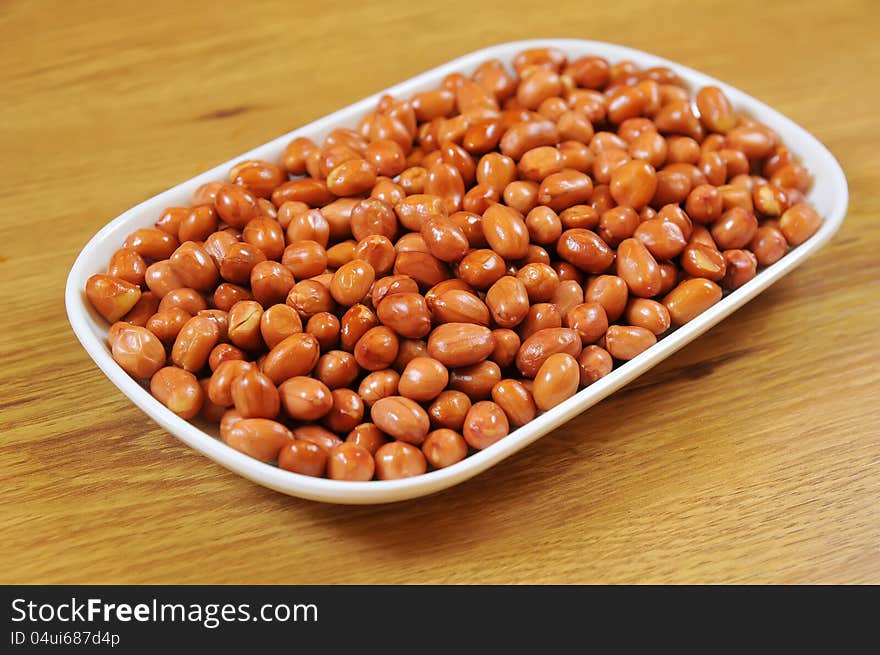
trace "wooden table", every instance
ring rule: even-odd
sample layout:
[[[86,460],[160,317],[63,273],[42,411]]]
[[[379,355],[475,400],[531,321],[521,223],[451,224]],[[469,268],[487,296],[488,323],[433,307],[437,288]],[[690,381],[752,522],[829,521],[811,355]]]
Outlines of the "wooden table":
[[[880,368],[876,343],[880,314],[880,163],[876,111],[880,98],[871,71],[880,70],[880,51],[869,37],[880,25],[872,2],[675,2],[659,17],[651,2],[555,2],[558,12],[521,2],[386,2],[381,10],[364,3],[285,3],[77,2],[9,0],[0,12],[2,164],[0,386],[0,462],[5,488],[0,505],[4,563],[0,583],[299,583],[880,582]],[[719,326],[629,387],[485,474],[437,496],[390,506],[342,507],[299,501],[253,485],[186,448],[133,407],[94,366],[68,327],[63,305],[63,282],[79,249],[108,220],[159,191],[305,122],[458,55],[490,43],[548,34],[613,40],[660,54],[728,81],[774,106],[817,135],[838,156],[850,181],[850,213],[838,236],[814,258]]]

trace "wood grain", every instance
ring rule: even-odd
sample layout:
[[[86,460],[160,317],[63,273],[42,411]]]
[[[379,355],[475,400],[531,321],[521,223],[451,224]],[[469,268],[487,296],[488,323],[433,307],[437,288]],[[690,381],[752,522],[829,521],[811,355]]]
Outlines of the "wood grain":
[[[2,169],[0,235],[0,359],[0,464],[5,482],[0,507],[5,563],[0,581],[8,583],[210,583],[880,582],[880,364],[876,348],[880,309],[880,166],[875,109],[880,98],[869,72],[880,69],[880,50],[868,36],[880,30],[877,7],[871,2],[669,2],[659,14],[650,1],[591,3],[562,0],[542,9],[533,2],[276,3],[82,2],[7,0],[0,9]],[[837,238],[806,264],[666,363],[531,447],[468,483],[430,498],[390,506],[340,507],[298,501],[255,486],[189,450],[130,405],[93,365],[68,328],[63,305],[64,279],[79,249],[106,221],[145,198],[289,129],[453,57],[491,43],[540,35],[608,39],[657,53],[722,78],[774,106],[817,135],[840,159],[851,185],[850,212]]]

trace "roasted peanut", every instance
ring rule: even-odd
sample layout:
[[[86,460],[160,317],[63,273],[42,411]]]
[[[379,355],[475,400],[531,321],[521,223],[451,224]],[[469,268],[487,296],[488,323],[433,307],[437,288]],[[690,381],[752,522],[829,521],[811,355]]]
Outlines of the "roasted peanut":
[[[114,360],[131,376],[140,379],[148,379],[164,366],[166,361],[165,349],[159,339],[149,329],[129,324],[115,324],[120,326],[119,331],[115,334],[111,344],[111,353]]]
[[[280,398],[276,387],[268,377],[254,368],[231,380],[230,391],[235,408],[243,418],[274,418],[278,415],[280,408]]]
[[[479,325],[488,326],[490,321],[490,311],[486,304],[474,294],[462,289],[450,289],[438,295],[433,304],[431,313],[436,323],[471,323]]]
[[[358,388],[358,394],[369,408],[377,401],[383,398],[398,394],[399,373],[391,369],[384,369],[379,371],[375,371],[367,375],[362,381]]]
[[[134,250],[145,259],[157,261],[168,259],[178,246],[176,237],[158,229],[142,228],[134,232],[125,239],[122,247]]]
[[[135,305],[141,297],[141,290],[137,285],[120,278],[104,275],[92,275],[86,283],[86,295],[93,308],[110,323],[116,322],[128,313]]]
[[[169,366],[156,371],[151,378],[150,389],[153,396],[173,412],[182,418],[187,419],[194,417],[200,410],[204,401],[204,391],[197,378],[191,372],[175,367]]]
[[[378,319],[374,313],[367,307],[361,304],[356,304],[344,313],[340,321],[340,339],[341,345],[344,350],[353,351],[357,343],[360,339],[369,329],[378,325]]]
[[[562,321],[563,317],[558,308],[553,303],[537,303],[530,307],[525,319],[516,328],[521,339],[525,340],[537,331],[550,328],[558,328],[562,326]]]
[[[516,356],[516,366],[523,375],[528,378],[533,378],[546,360],[553,354],[562,352],[577,356],[581,351],[581,338],[577,331],[569,328],[547,328],[539,330],[524,340]]]
[[[281,405],[290,417],[294,419],[307,421],[320,419],[330,411],[333,405],[333,398],[330,390],[319,380],[307,377],[298,376],[286,379],[278,388]]]
[[[623,241],[618,248],[617,255],[617,273],[626,283],[631,294],[642,297],[652,297],[659,293],[661,285],[660,271],[656,261],[642,242],[637,239],[631,238]]]
[[[372,371],[377,371],[387,368],[393,363],[397,356],[399,348],[399,339],[393,330],[385,326],[376,326],[367,330],[357,342],[354,349],[354,355],[358,363],[362,368]]]
[[[562,258],[576,267],[586,272],[593,273],[600,273],[607,269],[614,261],[614,253],[602,239],[592,231],[581,228],[575,228],[564,231],[557,243],[557,251]]]
[[[519,427],[526,424],[534,418],[537,412],[535,402],[531,392],[520,381],[512,379],[506,379],[498,382],[492,387],[491,394],[492,399],[504,412],[508,419],[509,424],[514,427]]]
[[[157,337],[164,345],[169,346],[173,344],[185,324],[193,317],[180,307],[172,307],[168,309],[158,311],[147,320],[145,327]]]
[[[656,337],[654,333],[644,327],[613,325],[608,328],[605,338],[605,348],[614,358],[624,360],[631,360],[648,348],[656,343]]]
[[[656,259],[671,259],[677,256],[683,251],[687,244],[681,229],[676,223],[658,217],[640,223],[633,233],[634,237],[641,242]]]
[[[271,350],[287,337],[291,335],[302,331],[302,322],[299,316],[293,308],[285,304],[274,304],[264,311],[260,319],[260,332],[264,343]]]
[[[577,361],[572,355],[565,353],[555,353],[544,361],[534,378],[533,394],[534,402],[538,409],[546,411],[565,401],[576,393],[580,380],[580,374]]]
[[[411,339],[418,339],[428,334],[431,328],[431,316],[425,298],[418,293],[404,292],[385,296],[378,306],[377,315],[380,322],[393,330],[400,336]]]
[[[751,251],[734,249],[732,250],[727,250],[722,253],[726,266],[725,276],[723,282],[724,287],[730,290],[734,290],[745,284],[754,278],[756,274],[757,262],[756,256]]]
[[[352,389],[336,389],[331,392],[332,400],[332,406],[329,412],[322,418],[322,422],[335,433],[342,434],[347,433],[361,423],[364,413],[364,402]]]
[[[821,220],[817,212],[811,207],[804,203],[798,203],[786,210],[782,215],[779,222],[779,227],[789,245],[794,246],[799,245],[811,237],[820,228]]]
[[[683,281],[663,298],[663,303],[669,312],[672,324],[679,326],[687,323],[722,299],[722,289],[712,281],[704,278],[695,277]]]
[[[509,422],[502,408],[493,401],[480,401],[472,406],[468,412],[464,422],[462,434],[467,443],[472,447],[478,450],[484,449],[506,436],[509,432]]]
[[[465,323],[449,323],[439,326],[431,332],[428,341],[428,351],[431,357],[437,360],[445,366],[452,368],[457,368],[471,365],[487,359],[494,349],[494,338],[491,331],[487,327]]]
[[[453,369],[449,376],[449,389],[464,392],[472,401],[488,398],[494,385],[501,380],[501,371],[499,366],[491,360],[485,360],[474,365]]]
[[[285,338],[269,351],[262,365],[262,371],[277,385],[290,378],[307,375],[315,366],[318,360],[320,350],[318,341],[313,335],[300,332]]]
[[[297,439],[292,439],[283,444],[277,456],[279,468],[297,473],[314,477],[321,477],[325,474],[328,456],[327,452],[315,444]]]
[[[398,391],[400,395],[419,402],[429,401],[435,398],[442,392],[449,382],[449,374],[445,366],[438,361],[428,357],[416,357],[409,361],[400,376],[398,384]]]
[[[382,431],[399,440],[418,445],[424,441],[430,426],[429,418],[425,410],[411,399],[400,396],[389,396],[376,401],[371,408],[371,414],[372,420]]]
[[[470,252],[460,261],[457,270],[458,276],[469,285],[478,289],[487,289],[500,279],[505,273],[504,259],[494,251],[487,249],[477,249]]]
[[[521,281],[525,288],[530,302],[535,303],[546,302],[552,299],[559,285],[559,277],[553,268],[547,264],[537,263],[531,263],[522,267],[517,273],[517,279]]]
[[[468,446],[461,434],[451,429],[441,428],[429,433],[422,444],[422,451],[428,463],[437,468],[444,468],[460,461],[466,457]]]
[[[171,353],[171,359],[175,365],[191,372],[196,372],[205,367],[211,351],[220,339],[220,330],[215,322],[205,316],[195,316],[188,320],[181,329],[175,340]]]
[[[392,480],[416,476],[425,473],[427,466],[427,462],[425,456],[419,448],[401,441],[383,444],[375,453],[375,468],[376,476],[381,480]]]
[[[370,452],[354,443],[342,443],[330,451],[327,467],[327,473],[328,477],[335,480],[358,481],[367,481],[372,479],[375,469],[375,462]]]
[[[653,300],[642,298],[633,298],[629,302],[625,311],[624,318],[629,325],[645,328],[654,334],[659,335],[669,329],[671,322],[669,312],[663,304]]]
[[[340,321],[335,315],[328,312],[321,312],[311,317],[306,324],[304,331],[315,336],[319,343],[320,348],[325,351],[333,349],[339,344],[340,328]]]
[[[787,251],[788,245],[783,233],[775,227],[766,225],[760,227],[756,230],[749,246],[751,251],[755,254],[759,265],[764,266],[768,266],[781,259]]]
[[[137,251],[132,248],[121,248],[112,255],[107,270],[107,275],[113,277],[123,280],[137,286],[141,286],[144,282],[147,265],[144,259]]]
[[[610,373],[613,367],[613,360],[610,354],[604,349],[596,345],[586,346],[578,357],[578,361],[580,377],[580,384],[583,386],[588,386]]]
[[[374,455],[380,447],[388,442],[388,438],[374,423],[361,423],[351,430],[347,436],[345,441],[348,443],[353,443],[365,449],[369,452]]]
[[[580,337],[582,344],[586,345],[598,341],[605,333],[609,324],[607,315],[603,306],[597,302],[589,302],[576,305],[565,314],[564,322],[567,327],[576,331]]]
[[[500,204],[492,204],[484,213],[482,217],[482,226],[484,235],[490,247],[504,259],[517,259],[526,256],[529,243],[529,234],[522,216],[517,210]]]

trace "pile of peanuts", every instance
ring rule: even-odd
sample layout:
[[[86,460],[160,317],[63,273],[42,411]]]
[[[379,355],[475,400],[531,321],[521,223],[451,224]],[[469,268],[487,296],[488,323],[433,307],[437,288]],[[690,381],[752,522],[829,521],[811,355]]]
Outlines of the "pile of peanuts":
[[[220,438],[232,448],[295,473],[356,481],[410,477],[457,463],[473,451],[486,448],[655,344],[658,337],[696,317],[816,232],[821,218],[803,199],[811,178],[770,128],[735,112],[720,88],[702,87],[693,99],[675,71],[589,56],[572,61],[556,49],[530,49],[515,56],[512,72],[497,60],[486,61],[469,76],[449,74],[439,87],[401,100],[386,95],[355,129],[333,129],[320,145],[303,136],[290,142],[280,162],[244,160],[231,169],[228,182],[209,182],[195,191],[191,207],[168,207],[151,228],[135,230],[112,257],[106,274],[91,276],[86,287],[87,299],[110,324],[108,342],[116,362],[178,416],[219,423]]]

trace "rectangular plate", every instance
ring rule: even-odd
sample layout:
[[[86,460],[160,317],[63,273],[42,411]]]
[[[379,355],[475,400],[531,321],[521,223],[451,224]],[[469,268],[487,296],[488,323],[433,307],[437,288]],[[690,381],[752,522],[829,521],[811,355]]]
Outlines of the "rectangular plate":
[[[839,228],[847,210],[848,191],[845,177],[836,159],[816,138],[784,116],[749,95],[695,70],[638,50],[602,42],[570,39],[542,39],[504,43],[473,52],[387,89],[271,141],[137,205],[110,222],[89,241],[76,260],[67,280],[65,301],[73,331],[96,364],[129,399],[169,432],[219,464],[257,483],[286,494],[319,501],[348,504],[369,504],[404,500],[433,493],[468,479],[516,452],[603,399],[696,338],[796,267],[826,243]],[[336,127],[355,127],[362,116],[374,110],[380,96],[387,93],[400,98],[438,86],[445,75],[454,72],[469,74],[486,59],[496,58],[508,64],[519,51],[533,47],[556,47],[573,59],[586,55],[599,55],[613,62],[628,58],[641,67],[669,66],[693,89],[712,84],[722,88],[736,108],[773,128],[815,177],[808,199],[824,219],[818,233],[691,322],[669,334],[645,352],[495,444],[450,467],[413,478],[392,481],[346,482],[298,475],[260,462],[225,445],[213,434],[173,414],[114,362],[106,344],[107,324],[88,304],[83,290],[90,275],[104,272],[110,257],[132,230],[152,226],[166,206],[187,205],[195,189],[205,182],[225,179],[231,166],[244,159],[279,160],[286,145],[294,137],[305,136],[319,142]]]

